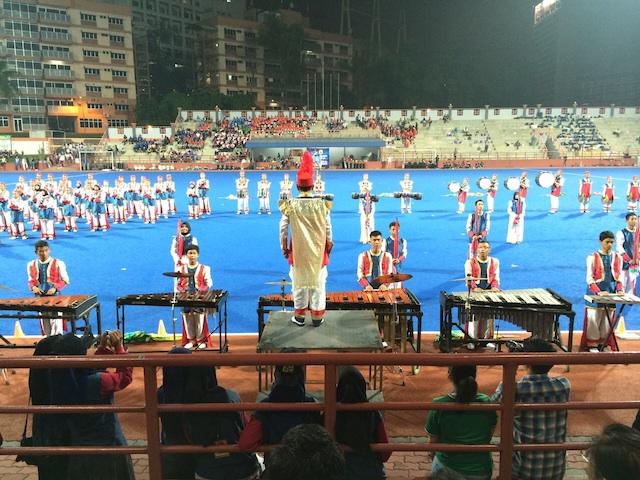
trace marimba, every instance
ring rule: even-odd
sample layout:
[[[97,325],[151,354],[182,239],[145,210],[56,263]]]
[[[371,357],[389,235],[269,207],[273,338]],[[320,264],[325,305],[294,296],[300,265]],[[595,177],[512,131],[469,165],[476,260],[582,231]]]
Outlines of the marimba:
[[[396,314],[401,324],[400,332],[401,348],[404,352],[408,339],[416,352],[420,352],[422,315],[420,302],[409,289],[394,289],[386,291],[361,291],[327,292],[326,299],[326,310],[373,310],[377,320],[380,324],[384,324],[385,317],[389,318]],[[291,294],[285,295],[284,302],[281,294],[274,294],[259,297],[258,306],[258,326],[259,338],[261,338],[265,323],[265,313],[275,310],[280,310],[284,307],[293,307],[293,299]],[[417,319],[417,340],[415,337],[413,319]]]
[[[219,344],[218,352],[223,353],[228,350],[227,325],[227,309],[226,302],[229,292],[221,290],[212,290],[205,292],[175,292],[148,294],[133,294],[116,298],[117,322],[118,329],[122,325],[121,332],[125,333],[125,305],[137,306],[183,307],[200,308],[205,309],[205,313],[216,319],[216,323],[209,325],[211,334],[218,332]]]
[[[626,293],[621,294],[611,294],[606,296],[592,295],[584,295],[584,299],[590,302],[598,304],[598,307],[603,307],[605,312],[605,316],[609,325],[609,329],[608,334],[605,340],[598,348],[601,352],[608,344],[610,338],[613,338],[616,351],[619,351],[619,349],[615,335],[615,331],[618,320],[623,310],[626,305],[633,305],[640,304],[640,298],[632,294]],[[611,316],[611,308],[615,312],[618,305],[622,305],[617,315]]]
[[[18,320],[27,319],[36,319],[40,320],[42,316],[46,316],[63,319],[70,322],[72,332],[90,330],[90,314],[94,309],[96,313],[97,334],[101,334],[101,319],[100,306],[96,295],[73,295],[71,296],[49,296],[7,299],[0,300],[0,318],[10,318]],[[84,321],[84,325],[80,326],[75,325],[78,320]],[[10,344],[5,338],[1,337],[5,344]],[[9,311],[17,313],[3,313]],[[17,346],[10,343],[12,347]],[[30,347],[33,345],[24,345]]]
[[[565,351],[571,351],[575,314],[572,310],[572,304],[557,293],[550,289],[534,288],[536,289],[509,290],[494,292],[487,291],[479,292],[456,292],[448,294],[444,291],[440,291],[440,349],[445,352],[451,351],[452,335],[453,326],[464,332],[461,325],[471,320],[482,320],[493,319],[504,320],[530,332],[534,335],[553,342]],[[569,332],[567,348],[563,347],[559,320],[561,316],[569,317]],[[486,339],[485,342],[504,343],[502,340]],[[455,319],[452,310],[458,310]],[[465,333],[466,340],[470,338]]]

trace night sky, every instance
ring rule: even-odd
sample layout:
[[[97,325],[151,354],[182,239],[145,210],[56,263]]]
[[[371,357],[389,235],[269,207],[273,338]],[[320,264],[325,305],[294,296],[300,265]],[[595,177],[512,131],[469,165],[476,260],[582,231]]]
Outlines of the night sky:
[[[401,8],[406,11],[407,43],[403,48],[408,58],[417,59],[420,69],[406,69],[429,86],[415,91],[414,96],[420,98],[431,97],[432,101],[450,101],[459,106],[510,105],[535,102],[535,88],[531,81],[535,73],[532,52],[535,47],[533,36],[534,7],[540,0],[380,0],[383,45],[391,51],[395,52]],[[619,68],[629,68],[640,77],[640,32],[635,24],[640,16],[640,0],[564,0],[578,6],[569,20],[579,31],[566,42],[581,52],[605,52],[600,58],[603,62],[614,57]],[[294,8],[311,18],[312,26],[324,30],[339,32],[342,0],[254,0],[254,4],[260,8],[286,8],[293,4]],[[351,0],[351,23],[354,36],[369,41],[371,34],[372,0]],[[600,13],[594,14],[594,10],[583,6],[601,7]],[[386,84],[397,84],[397,79],[386,79]],[[398,101],[410,100],[399,96],[389,98]],[[383,72],[378,80],[385,82]],[[602,102],[616,101],[613,97]]]

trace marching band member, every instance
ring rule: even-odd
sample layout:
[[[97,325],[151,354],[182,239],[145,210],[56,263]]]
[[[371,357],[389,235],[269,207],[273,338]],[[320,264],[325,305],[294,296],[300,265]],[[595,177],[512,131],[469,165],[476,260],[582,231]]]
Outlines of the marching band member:
[[[173,237],[170,252],[176,269],[182,265],[186,265],[188,263],[188,259],[186,255],[188,245],[198,245],[198,241],[196,237],[191,234],[191,227],[189,223],[185,221],[179,222],[179,223],[177,236]]]
[[[197,189],[199,201],[199,208],[200,214],[211,214],[209,194],[210,185],[209,181],[206,177],[205,172],[200,172],[200,178],[197,184]]]
[[[131,218],[137,214],[139,218],[142,218],[142,206],[140,200],[139,194],[140,190],[140,186],[136,179],[136,175],[130,175],[130,181],[127,185],[127,189],[125,194],[125,198],[127,202],[127,207],[128,217]]]
[[[14,189],[12,196],[8,203],[8,206],[10,214],[10,229],[11,239],[16,239],[20,236],[24,240],[28,239],[25,229],[24,222],[24,214],[22,205],[23,203],[20,190]]]
[[[155,192],[151,185],[150,180],[145,178],[141,185],[141,192],[143,199],[143,213],[144,223],[149,224],[155,224],[157,219],[157,205]]]
[[[91,223],[91,227],[90,231],[94,231],[100,229],[105,233],[110,227],[108,220],[106,208],[106,192],[102,191],[99,183],[94,183],[91,199],[92,211]]]
[[[63,230],[70,232],[76,232],[78,231],[76,218],[75,213],[74,199],[74,195],[69,187],[66,187],[64,192],[61,197],[61,200],[63,213],[65,229]]]
[[[267,174],[263,173],[261,176],[261,180],[258,182],[257,189],[258,187],[257,194],[259,201],[259,210],[258,214],[265,212],[270,215],[271,214],[270,207],[270,190],[271,182],[267,180]]]
[[[242,213],[247,214],[249,213],[249,193],[248,188],[249,180],[245,176],[245,171],[241,168],[239,177],[235,181],[236,186],[237,206],[237,213],[238,215]]]
[[[80,180],[78,180],[73,191],[74,201],[75,217],[85,217],[86,213],[86,201],[84,189]]]
[[[622,256],[623,262],[621,272],[621,278],[622,288],[625,293],[636,295],[636,284],[639,272],[638,267],[640,252],[640,248],[639,244],[640,240],[639,233],[637,227],[637,214],[633,212],[628,212],[625,217],[627,224],[625,228],[616,233],[616,252]],[[619,323],[624,319],[620,316]]]
[[[459,188],[457,195],[458,209],[456,213],[460,214],[464,213],[467,197],[470,187],[468,182],[468,178],[464,178],[462,183]]]
[[[564,184],[564,179],[562,175],[562,170],[557,170],[554,182],[551,188],[550,199],[551,209],[550,207],[549,213],[557,213],[559,206],[559,198],[561,194],[562,188]]]
[[[401,197],[401,213],[411,213],[412,202],[412,198],[407,194],[411,194],[413,186],[413,181],[409,177],[409,173],[405,173],[404,178],[400,183],[402,196]]]
[[[513,194],[513,198],[509,203],[507,211],[509,215],[509,219],[506,242],[512,244],[517,244],[522,243],[524,231],[524,220],[526,207],[524,202],[520,200],[518,191]]]
[[[638,176],[633,176],[632,181],[628,185],[627,192],[628,210],[632,212],[636,212],[638,202],[640,199],[640,184],[638,181]]]
[[[400,226],[397,221],[393,221],[389,225],[390,236],[382,243],[382,250],[390,253],[393,258],[393,264],[395,268],[395,272],[400,273],[402,270],[402,264],[407,256],[407,243],[406,239],[399,237],[399,230]]]
[[[172,175],[167,173],[165,184],[165,191],[167,192],[168,210],[170,214],[176,214],[175,194],[176,190],[175,183],[172,179]]]
[[[592,192],[592,182],[590,178],[590,172],[585,170],[584,174],[584,178],[580,180],[579,190],[580,213],[589,213],[589,204]]]
[[[195,182],[191,180],[189,187],[186,192],[188,199],[188,211],[189,219],[199,219],[200,215],[200,204],[198,192]]]
[[[177,268],[177,272],[191,275],[187,277],[182,277],[177,279],[176,288],[177,292],[206,292],[212,287],[213,283],[211,275],[210,267],[199,263],[198,259],[200,251],[198,245],[190,244],[186,249],[186,254],[188,261],[186,264],[182,264]],[[203,308],[183,307],[182,312],[183,331],[182,338],[182,346],[186,348],[191,348],[196,347],[200,349],[212,346],[207,321],[207,316],[206,312]]]
[[[494,211],[494,207],[496,194],[499,187],[498,179],[498,175],[494,173],[492,176],[489,187],[487,190],[487,213],[491,215]]]
[[[321,196],[325,194],[325,183],[326,182],[322,181],[320,172],[318,172],[316,176],[315,183],[314,181],[313,194],[316,196]]]
[[[526,199],[530,185],[530,181],[527,177],[527,172],[523,171],[519,179],[519,197],[522,202],[526,202]]]
[[[614,192],[615,188],[612,182],[612,178],[613,177],[609,176],[606,178],[606,182],[603,186],[602,197],[603,211],[606,213],[610,213],[611,209],[611,205],[615,198]]]
[[[6,231],[10,230],[10,216],[9,205],[10,195],[8,190],[6,190],[5,182],[0,182],[0,231]]]
[[[39,200],[38,206],[39,212],[40,226],[41,238],[50,240],[56,238],[55,227],[55,211],[57,208],[57,201],[53,196],[49,194],[47,190],[42,190]]]
[[[114,223],[126,223],[127,216],[125,206],[125,195],[126,189],[123,178],[119,177],[116,181],[116,183],[112,191],[113,204],[114,212]]]
[[[163,175],[157,175],[157,181],[153,187],[155,192],[156,210],[156,219],[161,215],[166,219],[169,213],[168,206],[168,194],[166,190],[166,185],[162,176]]]
[[[292,190],[293,182],[289,178],[289,174],[285,172],[284,176],[284,180],[280,182],[280,191],[279,200],[288,200],[292,198]]]
[[[474,213],[469,214],[466,225],[467,234],[469,238],[468,258],[473,258],[477,256],[478,243],[486,239],[490,229],[490,216],[483,211],[484,207],[484,201],[480,199],[475,202],[475,209]]]

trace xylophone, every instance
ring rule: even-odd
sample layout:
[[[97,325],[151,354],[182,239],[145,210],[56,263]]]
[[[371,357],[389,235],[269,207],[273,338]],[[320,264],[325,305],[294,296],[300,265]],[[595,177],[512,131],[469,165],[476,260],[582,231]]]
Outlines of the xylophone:
[[[565,351],[571,351],[575,314],[572,310],[572,304],[557,293],[550,289],[534,288],[536,289],[510,290],[495,292],[486,291],[482,292],[456,292],[448,294],[444,291],[440,291],[440,350],[447,352],[451,350],[451,334],[453,326],[464,331],[460,326],[470,320],[501,319],[518,326],[534,335],[550,341],[556,344]],[[569,317],[569,327],[568,348],[563,347],[559,320],[561,316]],[[457,309],[457,316],[455,322],[452,313],[452,309]],[[490,339],[494,343],[504,343],[499,340]]]
[[[207,314],[217,318],[217,324],[210,325],[211,334],[218,330],[219,342],[219,347],[218,351],[222,353],[228,350],[227,329],[227,311],[226,302],[228,295],[228,291],[218,290],[211,290],[206,292],[190,292],[142,294],[132,294],[122,297],[116,298],[117,320],[117,324],[119,329],[122,321],[122,333],[125,334],[125,306],[148,306],[204,308]]]
[[[95,309],[97,320],[97,333],[101,335],[101,321],[100,306],[96,295],[74,295],[70,296],[51,296],[5,299],[0,300],[0,318],[13,318],[17,320],[26,319],[40,319],[42,315],[55,316],[55,318],[61,318],[70,322],[72,332],[90,330],[90,324],[89,320],[91,312]],[[80,320],[84,321],[84,325],[79,327],[75,323]],[[6,344],[10,344],[4,337],[0,336],[1,340]],[[4,313],[5,311],[17,312],[19,313]],[[24,312],[35,312],[33,315]]]
[[[409,289],[393,289],[388,291],[373,291],[369,292],[361,291],[327,292],[326,299],[326,310],[373,310],[379,322],[384,324],[384,317],[389,317],[396,314],[401,322],[406,323],[407,329],[401,329],[401,336],[408,335],[408,338],[401,338],[401,348],[405,349],[403,340],[410,340],[412,346],[416,352],[420,352],[422,315],[420,302]],[[283,302],[283,296],[279,294],[273,294],[259,297],[258,306],[258,327],[259,337],[261,337],[265,322],[265,313],[284,307],[293,307],[293,299],[291,294],[286,294]],[[417,318],[417,341],[414,337],[413,318]]]

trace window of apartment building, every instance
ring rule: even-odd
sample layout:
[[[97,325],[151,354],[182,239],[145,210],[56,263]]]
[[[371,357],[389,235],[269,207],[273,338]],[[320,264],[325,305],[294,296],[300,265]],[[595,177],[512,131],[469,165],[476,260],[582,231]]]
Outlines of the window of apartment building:
[[[89,22],[96,23],[97,19],[96,15],[93,14],[81,13],[80,16],[81,21],[84,22]]]
[[[233,68],[233,69],[237,68],[237,61],[233,60],[226,59],[225,62],[225,64],[227,68]]]
[[[71,89],[73,88],[73,84],[69,83],[59,82],[45,82],[45,86],[46,88],[67,89]]]
[[[141,13],[137,12],[133,12],[132,15],[132,21],[135,25],[137,23],[141,23],[144,21],[144,17]]]
[[[171,10],[171,15],[174,17],[180,17],[181,15],[181,10],[180,6],[172,5]]]
[[[42,94],[43,84],[42,80],[28,79],[17,79],[15,80],[11,80],[10,84],[19,90],[21,94]]]
[[[115,87],[113,88],[114,94],[124,94],[124,95],[128,94],[128,88],[119,87]]]
[[[111,25],[118,26],[122,26],[124,25],[124,21],[122,18],[114,17],[108,17],[108,24]]]
[[[102,92],[102,88],[103,87],[99,86],[86,85],[86,92],[89,93],[100,93]]]
[[[135,7],[140,7],[140,1],[138,0],[132,0],[132,6]]]
[[[38,43],[25,41],[15,40],[7,40],[7,48],[9,52],[19,56],[39,56],[39,52],[40,48]]]
[[[3,1],[3,9],[12,12],[14,12],[14,16],[26,17],[32,14],[36,15],[37,13],[35,4],[29,4],[20,2],[16,2],[8,0]]]
[[[324,50],[327,51],[332,51],[333,49],[333,45],[334,44],[325,42],[324,45]]]
[[[340,54],[343,55],[348,55],[349,51],[349,47],[344,45],[340,45]]]
[[[97,58],[99,57],[99,52],[94,50],[83,49],[83,55],[84,57]]]
[[[238,76],[236,75],[227,75],[227,80],[230,82],[237,82],[238,80]]]
[[[129,105],[115,105],[114,107],[116,111],[128,111],[129,109]]]
[[[224,28],[224,32],[225,36],[230,36],[235,37],[236,35],[236,29]]]
[[[117,43],[124,43],[125,41],[125,37],[120,35],[114,35],[110,34],[109,37],[110,42]]]
[[[9,117],[7,116],[0,116],[0,127],[8,127],[9,125]]]
[[[79,121],[81,129],[82,128],[102,128],[102,119],[90,119],[82,118]]]
[[[58,9],[59,8],[43,7],[39,7],[39,12],[47,13],[51,14],[58,15],[66,16],[67,14],[66,10]]]
[[[225,44],[225,52],[236,52],[237,50],[237,46],[232,44]]]
[[[42,66],[45,70],[54,71],[71,71],[71,66],[69,65],[57,64],[47,64],[46,63]]]
[[[256,62],[248,61],[246,63],[247,70],[248,69],[252,71],[255,71],[257,68],[257,64]]]
[[[191,20],[192,18],[192,11],[191,9],[187,9],[185,8],[183,12],[184,13],[183,16],[185,19]]]
[[[68,29],[64,28],[53,27],[41,26],[40,29],[41,32],[47,32],[64,34],[68,34]]]
[[[87,106],[88,109],[102,109],[103,107],[103,105],[102,104],[94,103],[88,103]]]
[[[125,127],[129,126],[129,121],[126,119],[109,119],[108,122],[108,126],[111,127]]]
[[[155,15],[147,15],[146,23],[150,26],[155,27],[157,26],[157,19]]]
[[[164,3],[162,2],[158,4],[158,12],[162,14],[168,14],[169,10],[169,7],[167,3]]]
[[[123,53],[111,52],[111,59],[114,60],[122,60],[122,61],[126,60],[126,54]]]
[[[27,60],[7,59],[7,66],[14,70],[18,73],[28,75],[41,75],[42,64],[39,62],[31,60]]]
[[[85,67],[84,70],[85,75],[92,76],[99,76],[100,74],[100,69],[96,68],[91,68]]]
[[[13,109],[14,107],[21,108],[27,110],[31,107],[44,107],[44,100],[41,98],[28,97],[30,98],[13,98],[11,101]]]
[[[155,3],[151,0],[146,0],[146,10],[154,12],[156,11],[155,8],[156,7]]]
[[[50,100],[46,101],[47,106],[74,106],[74,102],[71,100],[61,100],[54,99]]]
[[[82,39],[89,40],[96,40],[99,38],[98,37],[97,33],[94,32],[82,31],[81,34]]]
[[[112,70],[112,76],[114,77],[125,78],[127,77],[127,73],[126,71],[116,70]]]
[[[256,33],[254,32],[245,32],[245,39],[248,40],[255,40],[257,37]]]
[[[257,78],[255,77],[247,76],[246,80],[247,82],[247,84],[257,84]]]
[[[4,27],[8,35],[15,36],[33,37],[36,38],[39,36],[38,32],[38,28],[37,24],[31,24],[33,23],[6,20],[4,23]]]

